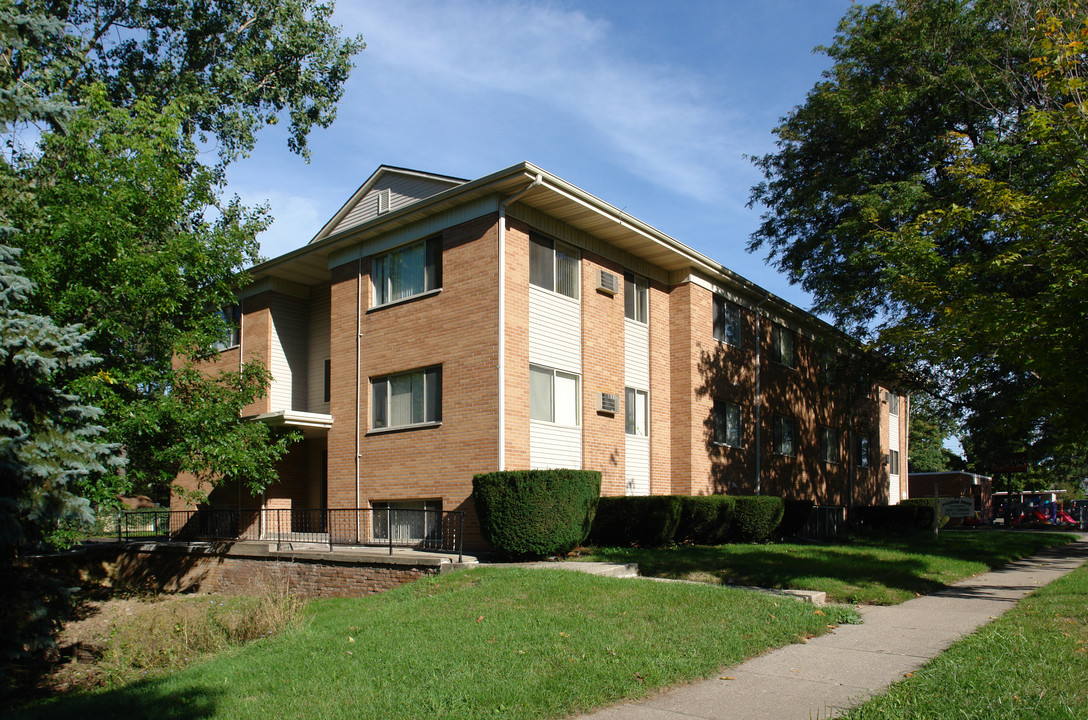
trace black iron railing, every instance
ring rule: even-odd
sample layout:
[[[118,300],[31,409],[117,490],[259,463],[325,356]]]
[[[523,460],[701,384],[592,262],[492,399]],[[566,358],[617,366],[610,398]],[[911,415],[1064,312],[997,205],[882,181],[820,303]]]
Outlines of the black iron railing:
[[[279,549],[285,544],[336,546],[368,546],[387,547],[391,555],[395,547],[458,553],[459,562],[463,554],[464,512],[426,509],[404,509],[388,506],[374,509],[235,509],[213,508],[180,511],[150,510],[121,511],[118,520],[118,540],[163,538],[175,541],[228,541],[247,540],[276,542]]]

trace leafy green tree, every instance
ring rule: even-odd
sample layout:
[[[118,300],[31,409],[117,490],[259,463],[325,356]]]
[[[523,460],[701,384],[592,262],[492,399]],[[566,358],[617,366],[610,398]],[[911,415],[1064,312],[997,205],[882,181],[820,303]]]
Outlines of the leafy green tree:
[[[947,406],[930,395],[923,393],[918,393],[911,396],[910,415],[908,468],[910,472],[938,472],[952,469],[952,453],[944,447],[945,442],[953,436],[956,426]]]
[[[0,161],[0,213],[15,227],[27,275],[39,286],[31,306],[63,323],[81,323],[87,332],[86,346],[102,359],[95,369],[71,368],[57,376],[67,387],[101,406],[108,439],[123,446],[129,462],[125,474],[84,488],[94,502],[108,501],[121,484],[163,497],[167,486],[183,470],[213,483],[240,481],[257,491],[276,479],[274,462],[286,452],[290,437],[274,436],[266,426],[240,421],[241,409],[268,390],[268,371],[249,362],[237,368],[196,366],[228,329],[216,310],[233,302],[244,268],[258,260],[256,236],[271,221],[266,208],[245,209],[236,198],[222,200],[224,168],[253,148],[260,128],[288,119],[290,148],[305,155],[309,129],[330,124],[362,38],[343,38],[331,21],[332,6],[308,0],[179,0],[75,0],[65,3],[0,0],[0,124],[10,129],[31,121],[41,123],[33,148],[20,146],[15,132],[11,152]],[[218,152],[207,163],[209,146]]]
[[[766,248],[775,264],[814,295],[817,310],[832,314],[837,322],[931,387],[947,388],[958,408],[1013,444],[1031,444],[1042,427],[1054,442],[1075,443],[1088,435],[1088,418],[1078,406],[1088,390],[1088,378],[1075,361],[1088,341],[1088,255],[1085,251],[1088,114],[1082,94],[1087,11],[1077,3],[1007,0],[890,1],[850,8],[826,52],[835,64],[777,130],[778,150],[755,160],[766,179],[752,190],[751,201],[767,208],[749,248]],[[996,392],[1007,393],[1002,413],[985,414],[971,404]]]
[[[0,245],[0,589],[0,625],[6,628],[0,641],[0,696],[9,682],[2,669],[10,662],[49,645],[59,617],[67,606],[67,593],[59,583],[23,563],[25,553],[56,544],[65,525],[89,521],[91,516],[87,494],[94,481],[122,463],[117,446],[103,442],[104,428],[98,424],[102,411],[61,390],[59,379],[66,372],[83,371],[98,361],[83,345],[88,335],[78,326],[58,326],[49,318],[23,311],[34,290],[16,261],[18,251]],[[2,228],[0,237],[10,239],[12,228]]]
[[[306,137],[313,126],[326,127],[335,119],[336,108],[352,66],[352,57],[365,47],[361,37],[341,38],[339,28],[331,23],[333,3],[319,4],[313,0],[71,0],[60,2],[39,0],[0,0],[0,16],[12,18],[5,23],[17,42],[9,46],[4,86],[17,96],[81,104],[87,87],[103,85],[110,105],[127,108],[140,101],[161,110],[173,105],[180,112],[186,136],[214,143],[226,162],[253,149],[259,129],[288,116],[290,149],[306,154]],[[63,115],[55,105],[31,104],[33,111],[21,113],[48,119],[55,130],[64,128]]]

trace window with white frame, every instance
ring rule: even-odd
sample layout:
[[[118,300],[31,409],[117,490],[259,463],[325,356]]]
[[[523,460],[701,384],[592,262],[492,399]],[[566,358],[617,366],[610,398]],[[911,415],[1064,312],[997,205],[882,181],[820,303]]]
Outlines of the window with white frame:
[[[579,254],[576,248],[533,232],[530,236],[530,283],[537,286],[575,299],[579,298]]]
[[[644,437],[648,435],[648,391],[627,387],[625,391],[625,434]]]
[[[625,317],[642,323],[648,323],[648,280],[626,272],[624,287]]]
[[[797,455],[797,442],[796,423],[795,418],[776,415],[773,418],[773,450],[776,455],[793,457]]]
[[[794,354],[794,333],[790,330],[777,324],[772,326],[772,338],[771,357],[773,361],[783,366],[793,368],[795,363]]]
[[[217,352],[240,345],[241,333],[241,306],[236,304],[222,308],[218,313],[222,324],[222,334],[219,340],[212,344],[212,349]]]
[[[733,447],[742,447],[741,409],[738,404],[720,400],[713,400],[714,442],[718,444]]]
[[[579,376],[575,374],[530,364],[530,419],[577,427],[580,423]]]
[[[741,314],[739,306],[729,302],[723,297],[716,294],[713,299],[713,334],[715,339],[728,345],[739,348],[741,347]]]
[[[858,468],[869,468],[871,464],[871,459],[870,438],[867,436],[858,435],[855,439],[856,464]]]
[[[441,367],[433,367],[371,379],[371,429],[388,429],[435,424],[441,422]]]
[[[431,238],[413,243],[374,257],[372,261],[372,279],[374,291],[373,305],[378,306],[400,301],[441,287],[441,236],[436,236]]]
[[[828,463],[838,464],[840,460],[839,431],[837,429],[828,427],[820,427],[820,445],[821,461]]]
[[[889,457],[889,474],[894,475],[900,475],[900,455],[898,450],[890,450]]]
[[[889,391],[887,394],[887,399],[889,407],[889,414],[893,416],[898,416],[899,412],[899,397],[896,393]]]

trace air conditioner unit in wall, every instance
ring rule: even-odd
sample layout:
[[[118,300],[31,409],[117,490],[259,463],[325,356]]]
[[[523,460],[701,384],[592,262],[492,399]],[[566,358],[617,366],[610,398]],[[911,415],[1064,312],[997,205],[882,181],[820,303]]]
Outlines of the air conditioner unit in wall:
[[[619,399],[618,395],[602,392],[598,393],[597,406],[597,411],[601,413],[616,414],[619,410]]]
[[[617,275],[607,271],[601,270],[599,276],[598,291],[611,295],[616,295],[619,291],[619,280]]]

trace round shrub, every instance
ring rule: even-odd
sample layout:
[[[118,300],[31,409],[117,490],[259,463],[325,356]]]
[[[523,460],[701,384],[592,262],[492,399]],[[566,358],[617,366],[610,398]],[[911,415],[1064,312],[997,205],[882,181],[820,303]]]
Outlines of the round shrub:
[[[769,539],[779,525],[784,513],[784,503],[782,498],[769,496],[735,496],[734,519],[730,536],[731,541],[744,543],[763,542]]]
[[[561,469],[546,470],[518,470],[476,474],[473,479],[473,494],[482,532],[486,540],[503,555],[514,558],[538,558],[567,553],[586,539],[592,524],[600,493],[601,473],[596,471]]]
[[[676,541],[705,545],[717,545],[725,542],[733,520],[735,497],[722,495],[711,495],[707,496],[680,496],[681,504],[680,524],[676,532]]]

